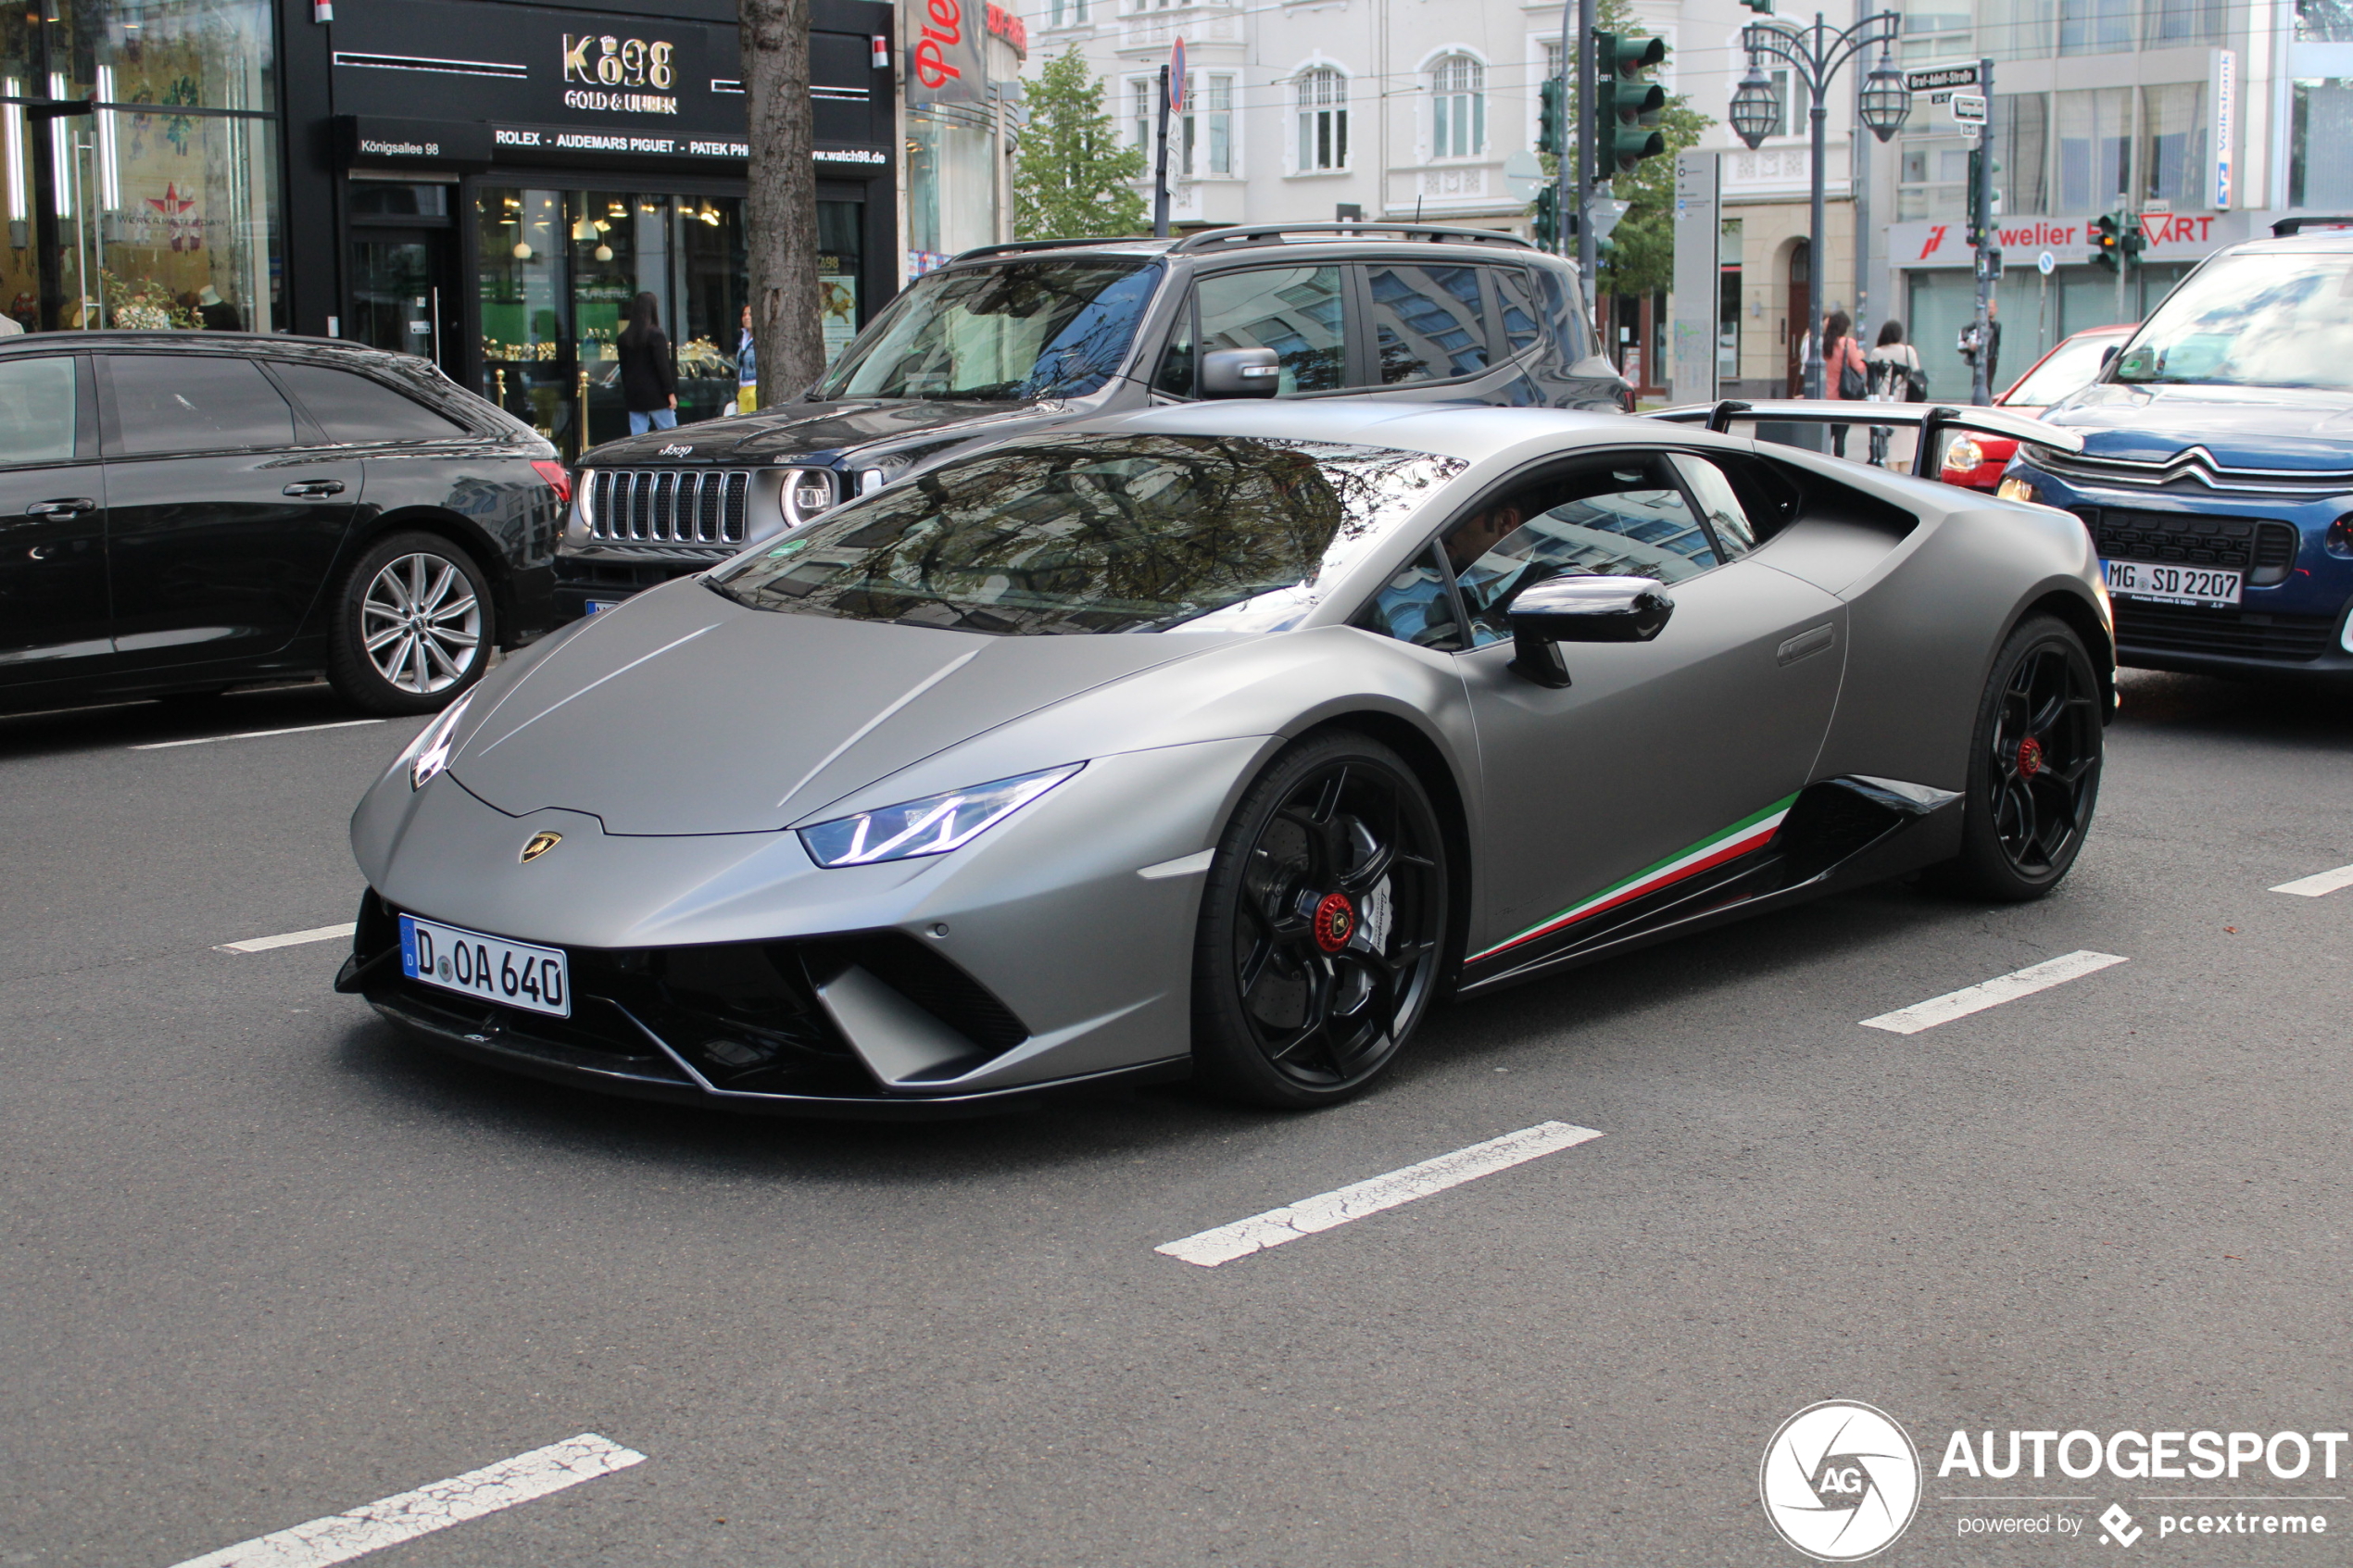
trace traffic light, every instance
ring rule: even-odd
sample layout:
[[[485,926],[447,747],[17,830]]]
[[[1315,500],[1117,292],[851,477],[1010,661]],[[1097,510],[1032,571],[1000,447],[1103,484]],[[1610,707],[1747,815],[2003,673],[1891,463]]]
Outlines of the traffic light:
[[[2147,248],[2148,241],[2143,225],[2135,214],[2126,214],[2126,225],[2120,238],[2120,258],[2125,268],[2132,269],[2142,265],[2142,253]]]
[[[2111,272],[2119,271],[2124,264],[2122,257],[2122,215],[2116,213],[2102,214],[2092,225],[2090,236],[2095,247],[2091,259],[2093,264]]]
[[[1534,205],[1533,228],[1535,242],[1540,249],[1548,252],[1557,251],[1561,237],[1559,219],[1559,193],[1557,183],[1548,182],[1538,192]]]
[[[1542,82],[1540,97],[1540,127],[1536,144],[1538,152],[1561,157],[1567,152],[1565,95],[1565,83],[1557,77]]]
[[[1661,39],[1635,34],[1621,35],[1596,29],[1593,34],[1596,71],[1596,92],[1591,125],[1594,148],[1592,179],[1604,182],[1666,151],[1663,135],[1658,128],[1667,99],[1662,87],[1642,79],[1642,73],[1664,61],[1667,47]]]

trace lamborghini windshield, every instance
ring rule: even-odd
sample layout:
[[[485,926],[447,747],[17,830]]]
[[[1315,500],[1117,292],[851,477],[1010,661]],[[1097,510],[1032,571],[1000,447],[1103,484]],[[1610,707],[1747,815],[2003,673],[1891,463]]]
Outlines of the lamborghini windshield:
[[[844,355],[815,390],[820,399],[886,398],[1016,400],[1080,395],[1097,389],[1119,368],[1163,270],[1149,258],[1092,257],[1084,259],[1026,259],[934,272],[902,294]]]
[[[2258,252],[2221,257],[2186,279],[2165,301],[2114,364],[2113,380],[2127,383],[2196,383],[2353,391],[2353,253]]]
[[[1067,434],[999,447],[855,502],[711,574],[717,591],[757,608],[1005,634],[1137,632],[1161,630],[1264,632],[1294,626],[1316,604],[1338,571],[1416,511],[1429,494],[1464,467],[1458,460],[1403,451],[1325,443],[1228,437]]]

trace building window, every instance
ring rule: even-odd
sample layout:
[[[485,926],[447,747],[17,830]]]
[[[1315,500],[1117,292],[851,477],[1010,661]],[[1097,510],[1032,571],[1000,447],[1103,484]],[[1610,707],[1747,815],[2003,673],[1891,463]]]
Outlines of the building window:
[[[2145,46],[2153,48],[2183,46],[2221,41],[2227,19],[2219,0],[2147,0],[2145,17]]]
[[[1088,0],[1051,0],[1049,25],[1053,28],[1086,24],[1088,19]]]
[[[1955,6],[1951,0],[1922,0],[1917,8],[1907,11],[1903,23],[1902,56],[1906,65],[1972,53],[1969,13],[1965,6]]]
[[[1969,143],[1946,136],[1906,138],[1901,145],[1899,168],[1898,221],[1957,219],[1966,214],[1968,200]]]
[[[2062,56],[2129,51],[2135,46],[2133,0],[2059,0],[2059,28],[2058,53]]]
[[[2171,201],[2177,207],[2204,206],[2208,134],[2205,123],[2205,83],[2186,82],[2144,87],[2141,162],[2145,183],[2145,197]]]
[[[1228,75],[1211,75],[1206,78],[1204,108],[1206,117],[1208,172],[1214,175],[1230,175],[1236,172],[1233,142],[1233,78]]]
[[[1775,117],[1769,135],[1785,135],[1791,133],[1791,85],[1790,73],[1786,69],[1773,69],[1768,74],[1775,103]]]
[[[1347,81],[1338,70],[1323,68],[1305,71],[1294,82],[1298,121],[1298,168],[1300,172],[1343,169],[1348,162]]]
[[[1441,59],[1432,74],[1433,111],[1432,154],[1437,158],[1474,157],[1485,150],[1485,115],[1484,66],[1468,56],[1455,55]]]
[[[2130,89],[2101,89],[2057,94],[2058,191],[2062,212],[2070,214],[2096,212],[2131,191],[2131,134],[2132,94]]]
[[[1131,79],[1129,84],[1131,132],[1134,146],[1145,153],[1148,161],[1152,150],[1155,82],[1150,79]]]
[[[2353,79],[2329,79],[2296,82],[2292,127],[2289,206],[2341,211],[2353,206]]]
[[[1997,94],[1994,115],[1996,128],[1995,184],[2002,214],[2013,216],[2047,213],[2047,157],[2049,97],[2043,94]]]

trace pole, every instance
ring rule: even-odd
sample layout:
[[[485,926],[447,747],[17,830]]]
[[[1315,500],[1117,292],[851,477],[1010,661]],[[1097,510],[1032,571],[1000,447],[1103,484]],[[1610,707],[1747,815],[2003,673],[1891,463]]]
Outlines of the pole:
[[[1157,145],[1153,218],[1153,235],[1164,239],[1169,233],[1170,197],[1168,184],[1168,145],[1170,124],[1170,69],[1164,63],[1158,71]]]
[[[1810,212],[1806,332],[1804,368],[1804,395],[1817,400],[1826,396],[1821,336],[1823,308],[1825,215],[1826,83],[1818,65],[1816,71],[1807,73],[1811,141]],[[1813,47],[1818,61],[1824,31],[1822,14],[1816,13]]]
[[[1579,254],[1572,237],[1579,183],[1579,167],[1584,159],[1585,131],[1576,117],[1581,113],[1580,102],[1570,90],[1578,80],[1577,27],[1579,7],[1564,0],[1560,64],[1563,145],[1556,161],[1555,184],[1558,222],[1557,243],[1560,254],[1574,260]]]
[[[1592,34],[1596,22],[1596,0],[1576,0],[1577,28],[1568,42],[1575,49],[1577,93],[1575,103],[1575,205],[1572,210],[1577,230],[1576,256],[1589,310],[1595,311],[1595,330],[1599,332],[1596,249],[1590,211],[1597,160],[1604,154],[1594,144],[1592,114],[1595,98],[1595,76]],[[1607,354],[1611,346],[1604,336],[1602,351]]]
[[[2130,266],[2124,243],[2125,237],[2138,226],[2138,214],[2133,210],[2128,192],[2119,195],[2119,253],[2116,258],[2117,275],[2115,320],[2119,325],[2133,319],[2127,311],[2127,281]]]
[[[1982,407],[1991,404],[1991,301],[1994,286],[1989,261],[1994,237],[1991,229],[1994,140],[1993,108],[1994,61],[1982,57],[1978,64],[1979,79],[1976,89],[1985,101],[1988,116],[1979,129],[1979,155],[1975,187],[1970,194],[1978,237],[1975,257],[1976,282],[1975,326],[1979,346],[1972,367],[1972,405]]]
[[[1863,78],[1858,74],[1855,81],[1856,101],[1850,125],[1850,191],[1855,227],[1855,302],[1852,312],[1854,332],[1858,344],[1868,341],[1870,229],[1869,147],[1873,139],[1864,126],[1859,112]],[[1869,17],[1873,0],[1856,0],[1856,28],[1859,31]]]

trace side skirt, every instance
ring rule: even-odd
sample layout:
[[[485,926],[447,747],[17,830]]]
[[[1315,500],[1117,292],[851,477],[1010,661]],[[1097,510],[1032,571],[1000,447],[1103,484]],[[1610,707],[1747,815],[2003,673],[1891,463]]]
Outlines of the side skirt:
[[[1897,781],[1847,775],[1809,785],[1792,799],[1767,839],[1742,847],[1737,826],[1714,839],[1739,851],[1728,859],[1709,854],[1707,842],[1666,867],[1669,880],[1630,897],[1599,895],[1527,936],[1465,960],[1454,988],[1458,996],[1482,993],[1642,947],[1905,873],[1949,859],[1959,851],[1962,806],[1956,793]]]

